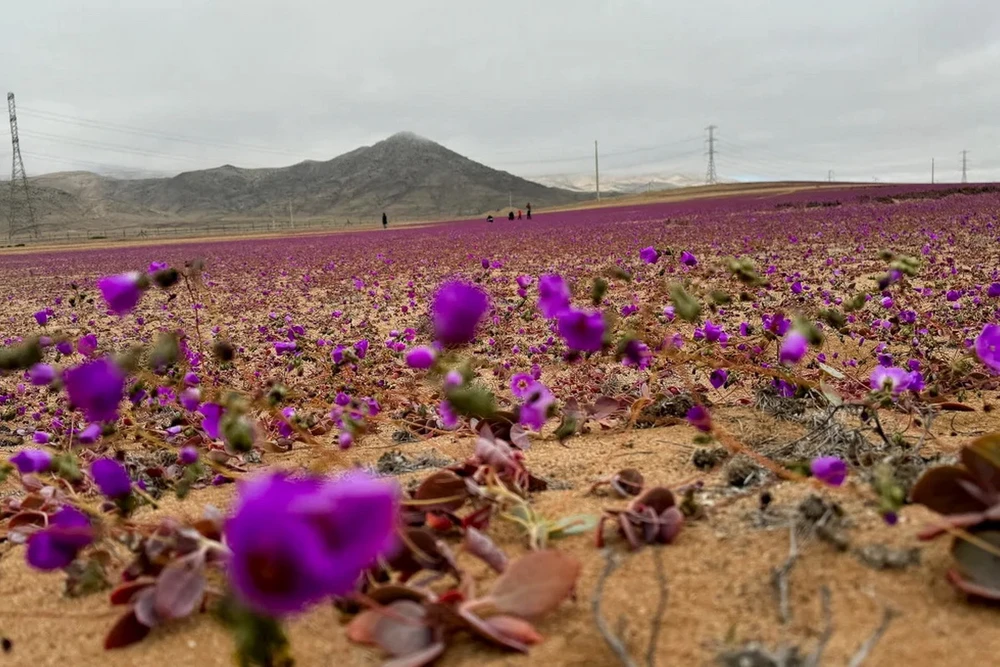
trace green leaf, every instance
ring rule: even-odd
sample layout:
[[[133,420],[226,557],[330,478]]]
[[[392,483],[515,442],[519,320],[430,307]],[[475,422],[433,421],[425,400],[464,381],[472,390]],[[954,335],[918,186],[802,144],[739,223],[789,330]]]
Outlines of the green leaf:
[[[596,529],[599,519],[596,515],[584,515],[580,514],[562,518],[549,524],[549,537],[555,539],[590,532]]]
[[[817,362],[821,370],[822,370],[829,375],[837,379],[845,379],[846,376],[840,371],[826,364],[821,362]]]

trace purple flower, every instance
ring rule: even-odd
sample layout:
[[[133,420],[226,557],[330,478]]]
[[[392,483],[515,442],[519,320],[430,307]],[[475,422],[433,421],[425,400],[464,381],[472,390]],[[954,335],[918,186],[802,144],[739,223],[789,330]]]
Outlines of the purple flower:
[[[642,341],[635,339],[630,339],[626,343],[622,352],[623,358],[622,362],[624,366],[635,367],[643,371],[649,366],[652,358],[652,354],[648,346]]]
[[[435,334],[438,341],[446,346],[459,346],[470,342],[475,336],[478,325],[488,307],[487,295],[475,285],[454,281],[443,284],[435,295],[432,309]]]
[[[519,409],[519,420],[522,425],[541,431],[548,417],[548,411],[555,400],[550,390],[543,384],[536,382],[526,390],[525,402]]]
[[[707,433],[711,432],[712,426],[711,417],[707,409],[700,405],[693,405],[686,414],[686,418],[690,425],[700,431]]]
[[[442,425],[445,430],[451,430],[457,427],[458,423],[458,416],[448,401],[444,400],[439,405],[438,411],[440,415]]]
[[[201,397],[201,393],[199,389],[192,387],[183,390],[179,397],[180,404],[184,407],[185,410],[192,411],[197,410],[200,404]]]
[[[793,364],[797,363],[803,358],[806,353],[808,345],[806,337],[800,332],[793,330],[784,338],[780,346],[779,357],[780,362],[784,364]]]
[[[354,345],[355,353],[358,359],[364,359],[366,355],[369,348],[369,341],[365,339],[360,340]]]
[[[569,308],[571,295],[568,286],[562,277],[556,274],[549,274],[540,276],[538,287],[539,292],[538,307],[545,318],[556,318]]]
[[[659,258],[659,253],[653,246],[649,246],[640,250],[640,259],[647,264],[656,264]]]
[[[33,441],[37,444],[43,445],[49,443],[51,437],[48,433],[41,431],[35,431],[33,434]]]
[[[125,376],[111,359],[103,358],[70,369],[65,373],[64,380],[66,389],[71,405],[82,410],[89,422],[112,422],[118,420],[118,407],[123,396],[125,384]]]
[[[422,370],[430,368],[434,364],[436,356],[434,349],[426,346],[419,346],[411,349],[406,356],[406,362],[409,367]]]
[[[111,499],[117,499],[128,495],[131,491],[131,481],[127,472],[121,464],[111,458],[101,458],[94,461],[91,466],[91,475],[103,495]]]
[[[197,374],[193,372],[189,372],[184,375],[183,379],[186,386],[192,387],[196,386],[200,384],[200,380]]]
[[[841,486],[847,477],[847,467],[845,462],[837,457],[831,456],[814,458],[810,465],[811,472],[814,477],[832,486]]]
[[[52,461],[52,456],[49,452],[39,449],[24,449],[9,459],[9,462],[17,467],[18,471],[22,474],[38,473],[47,471],[51,465]]]
[[[1000,297],[1000,283],[993,283],[988,287],[987,294],[989,297],[994,298]]]
[[[291,354],[295,352],[297,345],[295,341],[276,341],[274,344],[274,348],[277,355],[281,356],[282,355]]]
[[[32,385],[39,386],[45,386],[50,384],[56,379],[56,373],[54,368],[48,364],[38,363],[31,367],[28,372],[29,378]]]
[[[117,315],[123,315],[133,310],[140,300],[142,293],[140,285],[140,275],[135,272],[103,277],[98,282],[98,287],[110,310]]]
[[[164,262],[158,262],[154,261],[149,264],[148,271],[149,274],[153,274],[168,268],[168,264]]]
[[[354,442],[354,438],[352,434],[348,431],[344,431],[339,434],[338,439],[338,445],[341,450],[347,450],[352,446]]]
[[[194,464],[199,459],[199,452],[194,446],[185,446],[180,451],[178,457],[178,461],[185,466]]]
[[[954,290],[949,290],[946,294],[947,301],[952,302],[958,301],[961,297],[961,292]]]
[[[315,478],[293,478],[281,473],[264,474],[241,484],[234,512],[225,527],[226,541],[232,553],[228,569],[233,588],[244,604],[261,614],[281,616],[300,611],[331,596],[342,596],[353,590],[358,579],[379,557],[391,555],[396,545],[394,534],[397,522],[397,492],[392,484],[354,471],[334,480]]]
[[[569,309],[558,316],[557,328],[559,335],[563,338],[570,349],[582,352],[593,352],[598,351],[602,348],[605,331],[605,325],[602,313]]]
[[[78,552],[93,541],[94,533],[88,517],[77,509],[66,506],[59,510],[52,518],[48,527],[31,535],[28,540],[26,558],[29,565],[40,570],[54,570],[64,568],[74,561]]]
[[[1000,373],[1000,325],[994,324],[986,324],[979,335],[975,340],[974,346],[976,355],[982,363],[995,373]]]
[[[344,407],[350,404],[351,400],[350,396],[344,392],[340,390],[335,397],[335,403],[339,406]]]
[[[873,390],[878,391],[882,391],[886,390],[896,395],[908,388],[911,378],[911,373],[899,367],[891,367],[877,366],[872,372],[870,378],[870,383]]]
[[[44,326],[47,322],[49,317],[47,311],[44,310],[34,313],[34,317],[36,321],[40,326]]]
[[[719,342],[724,333],[723,327],[716,325],[709,320],[706,320],[703,330],[705,338],[710,342]]]
[[[222,406],[214,403],[203,403],[198,411],[203,415],[202,423],[202,427],[211,438],[216,440],[220,438],[220,423],[223,412]]]
[[[341,345],[337,345],[331,352],[331,358],[335,364],[340,365],[344,360],[344,347]]]
[[[73,347],[71,342],[65,340],[57,342],[55,347],[60,354],[67,356],[73,353]]]
[[[800,281],[795,281],[791,286],[792,293],[798,295],[803,291],[803,287]]]
[[[685,265],[693,267],[697,265],[698,261],[694,255],[687,251],[682,251],[680,258],[680,262]]]
[[[82,356],[89,357],[96,351],[98,342],[95,334],[88,334],[77,341],[77,350]]]
[[[531,374],[520,373],[514,375],[511,379],[510,384],[510,388],[513,395],[519,399],[523,399],[527,396],[528,390],[534,383],[535,379]]]
[[[715,389],[719,389],[723,387],[728,379],[728,372],[723,369],[716,369],[712,371],[709,379],[710,383]]]
[[[77,434],[77,440],[82,444],[93,444],[99,439],[103,431],[98,423],[91,423]]]

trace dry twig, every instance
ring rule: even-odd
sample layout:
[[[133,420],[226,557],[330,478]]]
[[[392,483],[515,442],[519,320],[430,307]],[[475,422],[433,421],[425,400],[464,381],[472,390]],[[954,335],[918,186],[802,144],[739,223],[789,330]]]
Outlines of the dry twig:
[[[799,556],[796,534],[796,526],[793,522],[790,527],[789,548],[788,557],[780,568],[775,569],[772,574],[772,580],[779,598],[779,614],[782,624],[786,624],[790,620],[789,583],[788,577]]]
[[[883,613],[882,619],[879,625],[872,634],[859,648],[849,662],[849,667],[860,667],[864,662],[883,636],[891,623],[900,613],[895,610],[890,608],[886,608]]]

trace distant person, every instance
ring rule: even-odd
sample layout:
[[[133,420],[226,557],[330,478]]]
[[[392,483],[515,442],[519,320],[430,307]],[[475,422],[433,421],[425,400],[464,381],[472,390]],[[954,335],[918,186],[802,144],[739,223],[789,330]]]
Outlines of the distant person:
[[[530,203],[527,203],[526,207],[527,215],[527,219],[530,220],[532,219],[532,208]]]
[[[491,214],[487,216],[487,222],[489,223],[493,223],[494,221],[492,214]]]
[[[508,219],[509,221],[513,221],[515,218],[513,210],[511,210],[510,212],[509,210]]]
[[[385,212],[383,212],[382,217],[382,224],[384,229],[387,229],[388,221],[387,216]]]
[[[520,220],[522,219],[522,210],[519,209],[517,213],[517,219]]]

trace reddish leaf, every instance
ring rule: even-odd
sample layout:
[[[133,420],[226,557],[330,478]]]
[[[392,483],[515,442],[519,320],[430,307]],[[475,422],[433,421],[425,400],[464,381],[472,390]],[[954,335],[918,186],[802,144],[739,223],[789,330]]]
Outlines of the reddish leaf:
[[[620,497],[637,496],[642,492],[644,485],[644,478],[639,470],[632,468],[627,468],[619,471],[612,477],[610,483],[612,488]]]
[[[992,596],[988,595],[984,597],[1000,598],[1000,557],[983,549],[976,544],[957,537],[954,542],[952,548],[952,555],[957,562],[961,578],[974,586],[992,592]],[[970,533],[980,540],[996,548],[1000,546],[1000,531],[996,530],[970,529]]]
[[[133,611],[138,621],[144,625],[151,628],[159,625],[161,621],[155,607],[155,588],[151,587],[143,590],[136,594],[134,598]]]
[[[364,645],[375,645],[375,627],[379,621],[380,615],[378,611],[370,609],[366,609],[357,614],[346,627],[346,634],[349,641]]]
[[[176,560],[166,567],[158,577],[155,590],[154,606],[157,616],[166,619],[184,618],[194,612],[200,605],[204,596],[206,585],[204,570],[204,559],[200,552],[194,557],[187,557]]]
[[[155,580],[148,578],[143,578],[121,584],[113,590],[110,595],[110,603],[113,605],[129,604],[139,592],[155,584]]]
[[[457,614],[464,623],[465,629],[484,639],[500,646],[524,653],[528,653],[528,646],[515,638],[501,632],[478,616],[465,609],[459,608]]]
[[[426,648],[433,643],[433,632],[425,622],[426,611],[422,605],[408,600],[399,600],[387,606],[388,613],[381,613],[374,625],[372,636],[376,644],[393,656],[409,656]]]
[[[465,534],[464,548],[471,554],[481,559],[498,573],[502,573],[507,565],[507,558],[503,551],[485,534],[473,527],[468,527]]]
[[[579,560],[565,552],[549,549],[530,553],[512,562],[496,581],[488,599],[497,612],[527,618],[540,616],[554,609],[573,592],[581,567]]]
[[[439,504],[420,505],[420,508],[425,511],[435,509],[454,511],[458,509],[466,502],[468,495],[468,489],[465,481],[455,473],[447,470],[440,470],[427,477],[420,485],[414,493],[414,499],[422,501],[430,501],[438,499],[452,499]]]
[[[938,404],[939,408],[944,411],[975,412],[975,408],[961,403],[953,402],[945,402]]]
[[[46,515],[37,511],[22,511],[10,518],[7,526],[8,530],[12,530],[23,527],[30,526],[35,526],[41,528],[46,525]]]
[[[910,498],[913,503],[923,505],[940,514],[949,515],[979,512],[985,508],[984,504],[966,491],[959,481],[975,482],[974,477],[964,468],[957,466],[938,466],[925,471],[911,489]]]
[[[979,482],[981,486],[994,493],[1000,489],[1000,434],[995,433],[986,435],[976,439],[969,445],[963,448],[960,455],[962,462]]]
[[[541,642],[543,638],[537,631],[533,625],[522,619],[513,616],[505,615],[494,615],[484,620],[484,622],[499,634],[525,645],[533,645]]]
[[[510,429],[510,443],[514,446],[523,451],[528,451],[531,446],[530,440],[527,431],[519,424],[513,424]]]
[[[138,621],[134,612],[130,611],[118,619],[106,636],[104,642],[104,648],[108,650],[125,647],[136,643],[142,640],[150,633],[151,629]]]
[[[620,409],[620,403],[616,400],[605,396],[601,396],[596,399],[594,404],[589,411],[592,418],[599,421],[612,415]]]

